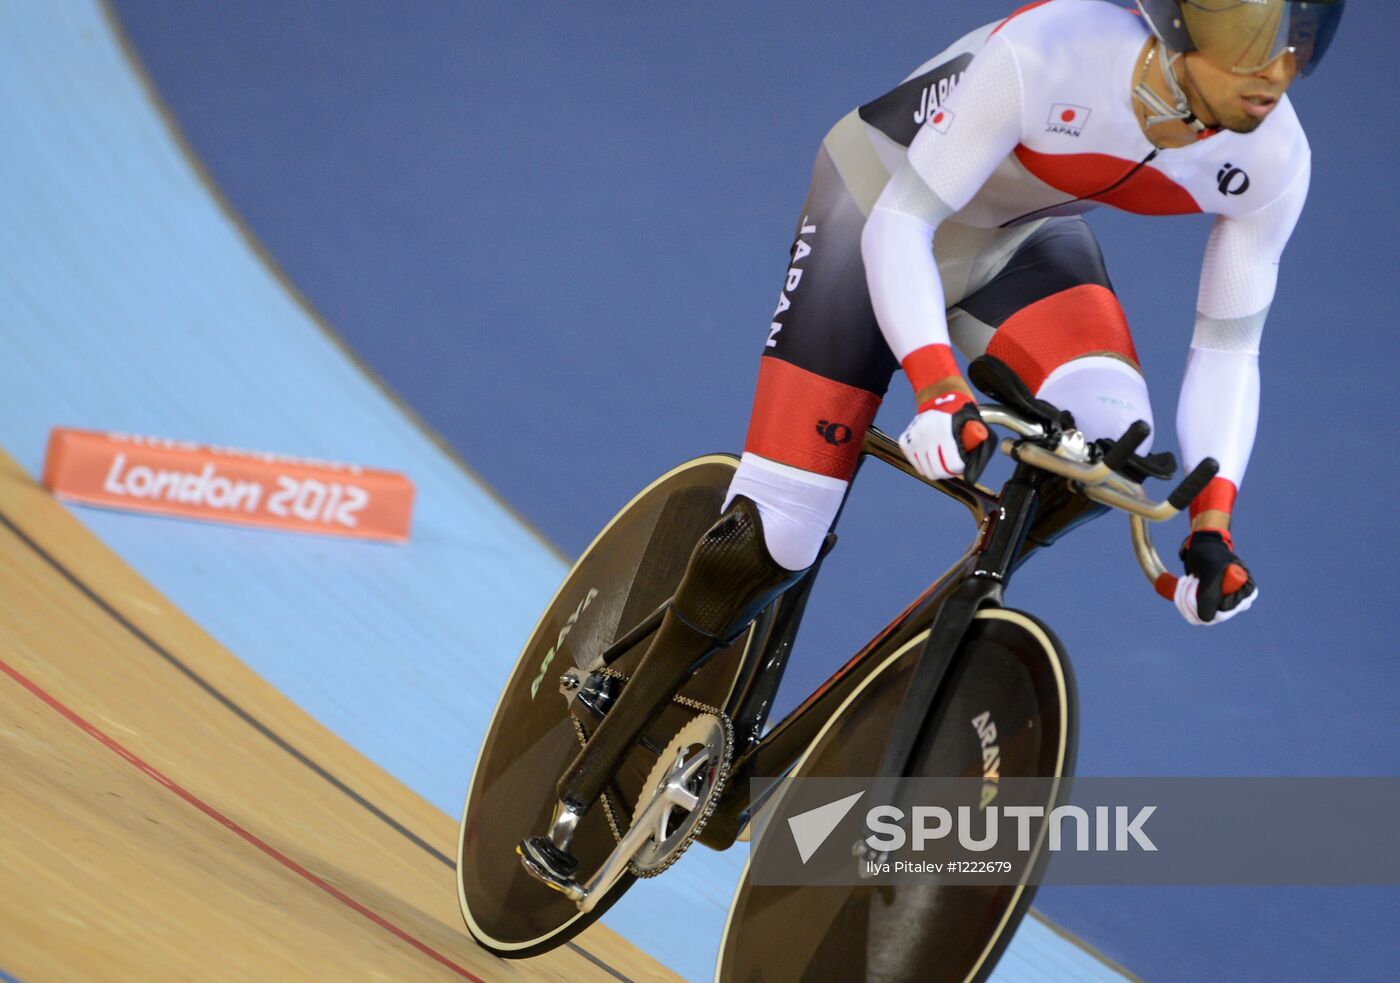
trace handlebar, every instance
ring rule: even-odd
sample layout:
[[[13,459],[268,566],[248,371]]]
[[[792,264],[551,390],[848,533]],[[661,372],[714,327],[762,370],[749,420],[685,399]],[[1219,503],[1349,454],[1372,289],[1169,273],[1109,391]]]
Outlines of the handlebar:
[[[1218,472],[1218,464],[1213,458],[1205,458],[1163,501],[1154,501],[1146,495],[1141,484],[1119,473],[1150,433],[1149,425],[1137,420],[1113,446],[1102,452],[1077,430],[1053,428],[1028,420],[1004,406],[985,404],[979,407],[983,421],[1012,431],[1022,439],[1002,438],[998,448],[1016,461],[1062,476],[1076,485],[1078,491],[1091,500],[1129,513],[1133,547],[1138,563],[1158,594],[1170,600],[1174,597],[1178,577],[1169,572],[1152,542],[1147,523],[1166,521],[1188,506]]]

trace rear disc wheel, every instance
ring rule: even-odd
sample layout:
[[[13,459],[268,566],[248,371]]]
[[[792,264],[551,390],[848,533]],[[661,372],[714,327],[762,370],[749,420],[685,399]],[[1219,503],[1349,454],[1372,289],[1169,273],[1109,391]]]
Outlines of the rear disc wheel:
[[[488,726],[468,792],[459,834],[457,878],[461,911],[471,935],[482,946],[503,957],[527,957],[563,944],[598,918],[633,882],[636,873],[627,873],[588,914],[581,913],[571,900],[529,876],[514,850],[523,837],[548,832],[556,804],[556,783],[580,749],[580,730],[591,735],[600,717],[560,691],[560,677],[573,666],[590,671],[608,646],[652,613],[675,592],[695,543],[716,520],[738,461],[728,455],[711,455],[683,463],[645,488],[609,522],[574,564],[525,645]],[[579,822],[570,850],[580,861],[578,880],[587,881],[617,845],[615,822],[630,816],[659,757],[644,746],[663,747],[697,713],[693,706],[724,707],[742,661],[751,630],[706,662],[628,757],[601,802]],[[618,676],[630,677],[646,647],[646,638],[608,667]]]

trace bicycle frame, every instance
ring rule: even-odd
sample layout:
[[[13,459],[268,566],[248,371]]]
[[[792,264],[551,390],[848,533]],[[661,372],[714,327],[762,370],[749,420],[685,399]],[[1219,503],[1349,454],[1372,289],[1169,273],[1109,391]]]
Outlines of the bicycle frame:
[[[872,426],[863,442],[860,456],[878,459],[964,504],[979,530],[962,557],[766,735],[760,734],[795,640],[803,610],[821,563],[779,599],[755,629],[764,633],[750,648],[725,710],[735,725],[736,758],[724,791],[698,840],[714,849],[726,849],[738,838],[748,815],[796,762],[834,712],[886,656],[929,628],[936,628],[921,659],[920,671],[931,649],[940,663],[925,675],[927,689],[936,690],[959,639],[978,608],[999,604],[1008,573],[1034,552],[1092,514],[1091,504],[1070,493],[1061,478],[1020,465],[999,495],[962,480],[929,481],[916,473],[892,438]],[[939,616],[957,595],[964,610],[948,619]],[[902,763],[909,747],[894,747],[892,757]],[[751,799],[751,780],[768,781]],[[1055,504],[1036,519],[1042,500]],[[911,732],[902,744],[911,746],[918,733]]]
[[[996,494],[961,478],[933,481],[918,476],[894,441],[873,427],[862,439],[858,463],[872,456],[960,501],[979,525],[978,534],[957,562],[767,734],[763,733],[817,573],[836,537],[830,533],[815,563],[749,623],[738,624],[688,668],[695,685],[690,695],[667,692],[667,677],[637,691],[630,684],[621,696],[623,705],[657,715],[670,698],[695,711],[723,715],[725,727],[704,720],[706,756],[687,757],[688,731],[682,732],[682,751],[669,763],[666,750],[644,739],[638,743],[657,755],[663,776],[650,796],[638,799],[645,809],[585,884],[573,877],[579,865],[569,851],[583,809],[561,791],[548,834],[527,837],[515,846],[526,873],[567,896],[586,915],[629,869],[653,825],[656,837],[696,837],[714,849],[728,848],[740,835],[755,809],[806,756],[863,692],[892,666],[906,677],[894,693],[901,703],[883,742],[874,774],[878,784],[892,783],[925,758],[930,728],[942,726],[938,712],[950,673],[977,668],[959,661],[974,622],[1013,616],[1000,610],[1011,575],[1029,556],[1088,519],[1115,507],[1133,517],[1134,553],[1159,594],[1169,597],[1179,582],[1162,564],[1141,521],[1160,521],[1181,512],[1206,486],[1219,468],[1214,459],[1204,458],[1162,503],[1145,496],[1141,480],[1172,475],[1176,465],[1171,455],[1136,456],[1135,451],[1150,434],[1149,424],[1136,420],[1119,438],[1089,441],[1067,414],[1033,397],[1010,368],[988,355],[972,362],[968,374],[984,393],[1002,402],[982,405],[982,419],[1018,436],[999,440],[999,449],[1016,462],[1013,473]],[[601,719],[608,713],[627,674],[609,668],[643,646],[665,619],[672,597],[560,677],[560,692]],[[703,816],[694,815],[698,796],[684,784],[705,761],[716,758],[712,742],[723,738],[732,770],[722,778],[710,771]],[[610,759],[618,749],[595,743],[573,719],[594,768],[592,780],[617,781],[621,760],[599,773],[599,755]],[[1052,666],[1068,669],[1063,652],[1047,628],[1025,618]],[[634,502],[694,464],[732,464],[698,458],[656,480]],[[674,804],[691,811],[691,825],[670,830]],[[706,677],[704,664],[723,651],[735,657]],[[721,475],[709,474],[690,490],[717,490]],[[1061,684],[1062,723],[1074,716]],[[648,579],[654,604],[661,574]],[[665,847],[678,857],[687,840]],[[595,837],[590,849],[597,855],[606,842]]]

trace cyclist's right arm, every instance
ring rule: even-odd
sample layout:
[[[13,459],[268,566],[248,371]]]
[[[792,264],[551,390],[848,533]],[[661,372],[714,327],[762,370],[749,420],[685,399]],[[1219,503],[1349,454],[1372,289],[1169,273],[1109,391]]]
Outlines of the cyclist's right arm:
[[[944,292],[931,245],[938,225],[967,204],[1020,141],[1022,134],[1021,75],[1014,51],[1006,38],[993,34],[945,105],[930,116],[911,144],[906,158],[876,201],[862,233],[862,252],[872,304],[884,337],[911,381],[920,413],[901,441],[915,466],[932,479],[958,473],[970,439],[957,443],[957,431],[967,418],[954,419],[973,399],[955,364],[949,343]]]

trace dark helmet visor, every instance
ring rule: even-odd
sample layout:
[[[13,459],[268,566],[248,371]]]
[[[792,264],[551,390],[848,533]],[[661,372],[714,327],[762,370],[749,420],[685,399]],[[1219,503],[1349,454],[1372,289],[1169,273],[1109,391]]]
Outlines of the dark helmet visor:
[[[1283,56],[1294,58],[1299,74],[1308,75],[1320,62],[1335,33],[1344,9],[1345,0],[1138,0],[1146,18],[1168,47],[1177,51],[1196,50],[1221,67],[1243,73],[1259,71]]]

